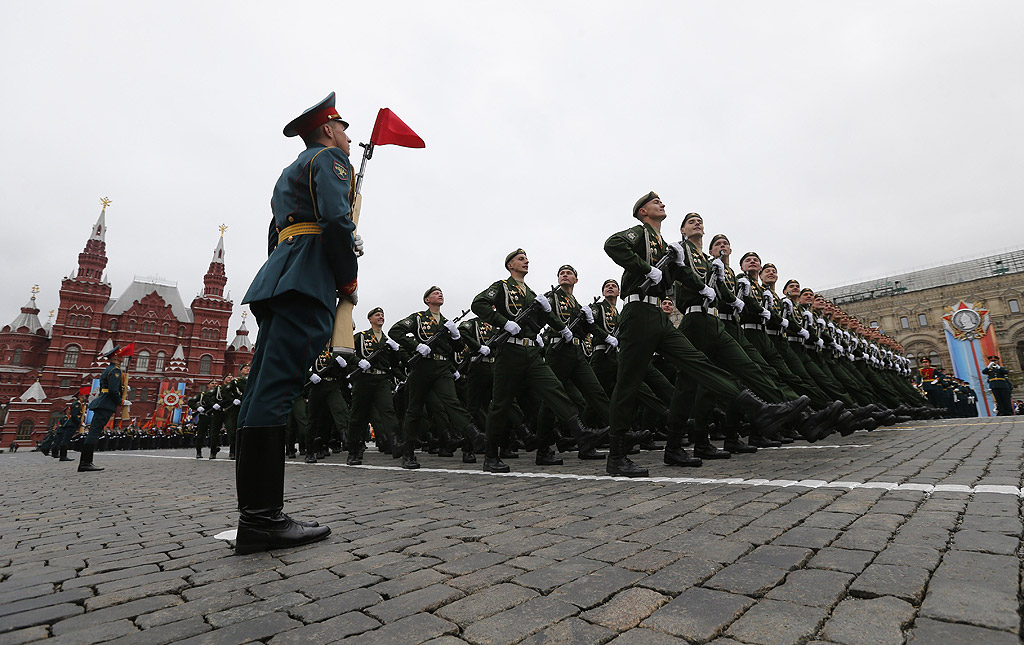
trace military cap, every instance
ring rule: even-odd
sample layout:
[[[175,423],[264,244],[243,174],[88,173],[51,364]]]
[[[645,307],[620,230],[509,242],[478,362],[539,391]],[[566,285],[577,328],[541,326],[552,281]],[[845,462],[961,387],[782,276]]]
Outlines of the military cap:
[[[379,313],[383,314],[384,312],[385,311],[379,306],[372,309],[368,312],[367,317],[368,319],[372,317],[376,314]]]
[[[423,297],[424,301],[432,292],[437,291],[441,291],[441,287],[435,285],[430,287],[424,292]]]
[[[709,249],[709,253],[713,247],[718,240],[724,239],[729,243],[727,236],[723,234],[717,234],[713,236],[709,244],[708,251]]]
[[[743,254],[744,255],[740,258],[740,262],[741,264],[749,257],[756,257],[760,262],[760,257],[756,252],[752,251],[748,251],[747,253]]]
[[[121,345],[116,345],[110,350],[101,353],[99,357],[108,358],[113,356],[118,355],[121,349]]]
[[[568,270],[572,271],[575,276],[578,277],[578,273],[575,268],[568,264],[564,264],[558,269],[557,273],[561,273],[564,270]]]
[[[795,284],[799,287],[799,281],[794,279],[791,279],[785,283],[784,289],[788,288],[791,284]]]
[[[1000,357],[996,355],[993,355],[986,357],[990,360],[999,360],[1000,358]]]
[[[768,268],[772,268],[777,270],[777,267],[772,263],[765,263],[764,265],[763,263],[761,270],[762,272]]]
[[[810,293],[814,296],[814,292],[813,289],[806,287],[802,289],[801,288],[800,295],[802,295],[805,293]]]
[[[681,226],[685,226],[687,221],[694,217],[701,219],[703,222],[703,217],[698,213],[692,212],[686,214],[683,219]]]
[[[506,267],[509,262],[516,256],[520,254],[526,254],[525,250],[521,248],[518,248],[507,255],[505,259],[505,263]]]
[[[636,201],[634,205],[632,213],[634,217],[637,217],[639,210],[644,206],[651,201],[655,199],[660,199],[657,193],[651,191]]]
[[[619,284],[615,279],[611,279],[611,278],[604,281],[601,288],[603,292],[603,290],[609,283],[614,284],[618,288]]]
[[[320,126],[332,120],[339,120],[346,129],[349,124],[341,118],[335,107],[336,94],[332,91],[327,97],[315,105],[307,109],[299,116],[294,119],[285,126],[283,132],[286,137],[305,136]]]

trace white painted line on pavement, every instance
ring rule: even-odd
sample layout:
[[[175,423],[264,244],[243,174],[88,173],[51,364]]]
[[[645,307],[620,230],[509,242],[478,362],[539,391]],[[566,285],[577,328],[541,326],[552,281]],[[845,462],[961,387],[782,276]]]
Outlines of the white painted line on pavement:
[[[522,478],[557,479],[584,481],[625,481],[637,483],[700,484],[783,487],[828,488],[904,490],[920,491],[929,494],[936,492],[953,492],[970,494],[985,493],[1005,494],[1024,497],[1024,492],[1021,488],[1003,485],[980,485],[972,487],[966,485],[906,483],[871,481],[864,482],[850,481],[746,479],[740,478],[657,477],[639,478],[617,477],[603,475],[583,475],[554,472],[523,472],[493,473],[480,470],[436,468],[421,467],[415,470],[404,469],[399,466],[376,466],[372,465],[350,466],[344,463],[319,462],[315,464],[307,464],[303,461],[286,461],[287,464],[303,467],[330,467],[412,473],[433,473],[463,475]],[[198,461],[191,457],[147,454],[106,453],[110,456]],[[219,461],[233,465],[233,461],[225,459]]]

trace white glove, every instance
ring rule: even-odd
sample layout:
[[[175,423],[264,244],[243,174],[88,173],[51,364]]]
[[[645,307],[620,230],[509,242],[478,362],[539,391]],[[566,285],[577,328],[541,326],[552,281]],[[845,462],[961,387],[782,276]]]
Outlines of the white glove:
[[[797,335],[803,339],[804,340],[808,340],[810,335],[808,331],[805,329],[800,329]]]
[[[824,319],[820,317],[819,317],[815,319],[815,323],[823,328],[825,328],[826,324]]]
[[[685,252],[681,242],[673,242],[667,245],[672,249],[674,253],[674,259],[675,263],[679,266],[684,266],[685,262]]]
[[[559,333],[565,342],[571,342],[573,339],[573,334],[571,330],[567,327],[566,327],[559,331]]]
[[[814,319],[813,314],[809,311],[803,311],[802,315],[806,321],[807,324],[814,324]]]
[[[613,348],[617,348],[619,344],[618,340],[615,336],[609,335],[605,339],[605,343]]]
[[[518,324],[511,320],[510,320],[505,323],[503,327],[510,335],[515,336],[521,332],[521,328]]]
[[[840,344],[836,342],[832,342],[832,348],[836,351],[841,353],[843,352],[843,348]]]
[[[824,340],[819,338],[815,343],[818,348],[823,348],[824,346]]]
[[[353,246],[355,253],[357,257],[361,257],[364,253],[363,246],[363,241],[360,235],[356,234],[355,233],[353,241]]]
[[[583,306],[582,309],[582,313],[584,317],[588,324],[594,324],[594,316],[593,312],[589,306]]]
[[[762,310],[759,315],[763,320],[767,321],[770,319],[771,315],[770,311],[766,309],[762,309]]]
[[[769,308],[773,307],[775,303],[774,297],[771,291],[765,290],[763,294],[765,299],[768,304]]]
[[[415,346],[415,351],[424,357],[428,356],[431,352],[430,347],[422,343],[418,343],[416,347]]]
[[[482,356],[489,356],[491,352],[490,348],[486,345],[481,345],[478,351]]]
[[[238,398],[234,399],[232,403],[236,406],[240,405],[241,402]]]
[[[459,371],[457,370],[455,370],[453,374],[454,379],[457,380],[462,377]]]
[[[547,298],[542,295],[537,297],[536,300],[539,307],[546,313],[550,313],[552,309],[550,303]]]
[[[371,369],[371,364],[365,359],[360,359],[357,364],[359,368],[365,371]]]
[[[716,291],[709,286],[705,285],[699,292],[708,302],[713,302],[716,298]]]
[[[740,276],[737,280],[737,284],[739,288],[740,294],[738,295],[745,296],[749,296],[751,287],[749,280],[746,276]]]
[[[543,348],[545,345],[542,334],[538,333],[538,334],[535,339],[535,341],[539,347]]]
[[[459,340],[461,337],[460,333],[454,322],[450,320],[445,320],[444,326],[448,331],[450,335],[453,340]]]
[[[786,297],[783,301],[783,306],[786,312],[786,316],[792,316],[794,312],[793,303]]]
[[[347,362],[345,360],[341,355],[337,355],[334,360],[339,366],[339,367],[343,368],[347,366]]]
[[[205,408],[201,406],[197,408],[197,410],[200,414],[201,413],[205,412]]]
[[[219,411],[221,408],[222,407],[218,404],[216,402],[213,406],[213,409]]]
[[[386,337],[385,342],[389,348],[395,351],[399,351],[399,347],[398,343],[389,337]]]
[[[743,310],[745,306],[744,302],[741,299],[737,298],[729,305],[735,310],[736,314],[740,314]]]
[[[309,379],[311,383],[315,384],[319,384],[322,380],[320,376],[316,373],[312,373]]]
[[[717,277],[721,281],[725,281],[725,266],[723,261],[721,258],[717,258],[712,261],[711,265],[712,269]]]
[[[652,285],[656,285],[660,283],[663,277],[662,271],[656,267],[652,267],[650,271],[646,276],[647,279],[651,280]]]
[[[788,319],[782,317],[781,322],[781,327],[783,330],[788,329],[789,323]]]

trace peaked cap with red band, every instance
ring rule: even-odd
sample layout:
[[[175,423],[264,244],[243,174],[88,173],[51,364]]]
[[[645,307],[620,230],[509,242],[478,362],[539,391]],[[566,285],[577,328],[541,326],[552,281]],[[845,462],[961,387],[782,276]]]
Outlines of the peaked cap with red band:
[[[283,132],[286,137],[305,136],[321,126],[332,120],[339,120],[347,128],[349,124],[341,118],[335,107],[336,93],[332,91],[327,97],[317,104],[309,108],[285,126]]]

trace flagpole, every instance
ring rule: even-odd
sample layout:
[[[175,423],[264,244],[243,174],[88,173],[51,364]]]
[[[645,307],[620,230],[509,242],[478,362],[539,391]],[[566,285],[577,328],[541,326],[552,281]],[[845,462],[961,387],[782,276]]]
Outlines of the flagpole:
[[[347,355],[354,354],[354,331],[353,316],[354,304],[346,298],[341,298],[337,307],[331,344],[332,352]],[[350,217],[354,225],[353,235],[358,227],[359,216],[361,208],[361,189],[367,163],[372,156],[374,145],[372,141],[368,144],[362,143],[358,144],[364,149],[359,170],[356,176],[354,195]]]

